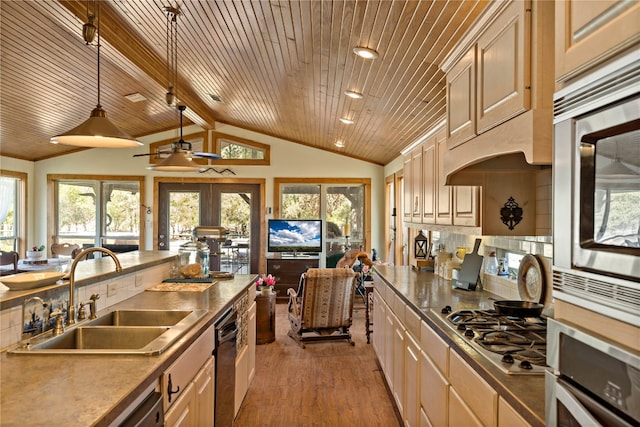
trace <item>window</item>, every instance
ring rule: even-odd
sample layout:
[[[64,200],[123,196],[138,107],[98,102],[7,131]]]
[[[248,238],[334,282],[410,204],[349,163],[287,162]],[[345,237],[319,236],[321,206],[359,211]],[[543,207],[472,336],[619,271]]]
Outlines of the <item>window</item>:
[[[215,152],[220,154],[221,159],[214,162],[217,164],[240,165],[270,165],[270,146],[265,144],[215,132],[212,133]]]
[[[62,177],[54,179],[50,178],[54,182],[55,194],[55,222],[53,234],[55,242],[77,244],[86,246],[103,246],[118,252],[123,252],[138,249],[143,241],[143,231],[141,193],[144,177],[129,177],[121,179],[114,177],[78,179],[66,179]]]
[[[177,142],[179,138],[173,138],[149,144],[149,162],[152,164],[159,163],[170,155],[175,143]],[[206,131],[183,136],[183,140],[191,145],[191,151],[208,151],[207,135]],[[207,165],[207,159],[193,158],[193,161],[202,165]]]
[[[343,251],[348,248],[355,249],[361,246],[366,250],[370,237],[369,215],[370,209],[370,179],[348,179],[324,179],[310,180],[316,182],[298,182],[294,179],[275,179],[276,193],[276,214],[278,218],[291,219],[310,219],[319,218],[323,219],[323,242],[325,242],[325,255],[329,255]]]
[[[2,170],[0,173],[0,250],[7,251],[15,251],[22,252],[25,244],[24,240],[25,232],[25,216],[26,208],[25,203],[26,181],[28,176],[24,173]]]

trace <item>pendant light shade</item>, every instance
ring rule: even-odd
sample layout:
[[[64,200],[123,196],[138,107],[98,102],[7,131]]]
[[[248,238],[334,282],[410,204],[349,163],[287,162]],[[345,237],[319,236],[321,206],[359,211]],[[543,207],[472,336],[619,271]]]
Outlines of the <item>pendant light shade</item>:
[[[174,150],[174,152],[167,158],[158,164],[157,165],[149,166],[148,169],[156,171],[169,172],[196,172],[200,170],[199,166],[191,161],[181,150]]]
[[[95,148],[119,148],[136,147],[142,144],[117,127],[107,118],[107,114],[100,104],[100,0],[96,4],[97,31],[97,104],[95,109],[91,113],[90,118],[78,126],[62,134],[55,136],[50,139],[50,143]],[[88,45],[93,39],[95,28],[93,25],[94,16],[88,14],[89,23],[83,27],[83,37]]]

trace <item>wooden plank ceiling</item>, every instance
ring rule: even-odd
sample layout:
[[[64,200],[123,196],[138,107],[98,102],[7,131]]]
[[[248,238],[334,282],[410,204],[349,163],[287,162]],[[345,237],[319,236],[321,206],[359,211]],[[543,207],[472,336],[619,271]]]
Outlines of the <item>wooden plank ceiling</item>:
[[[210,130],[217,121],[380,164],[386,164],[445,116],[445,74],[437,67],[486,5],[487,1],[178,1],[181,13],[178,19],[178,98],[187,107],[186,118]],[[49,138],[85,121],[97,102],[97,58],[95,46],[85,46],[80,32],[89,10],[94,11],[94,1],[1,1],[0,154],[33,161],[68,153],[78,148],[49,144]],[[170,0],[101,0],[100,103],[117,126],[137,137],[177,127],[177,110],[166,105],[167,71],[166,15],[164,11]],[[370,47],[379,52],[379,59],[365,60],[352,53],[354,46]],[[123,96],[140,92],[147,100],[135,104]],[[361,92],[364,99],[351,99],[343,94],[346,89]],[[340,117],[353,119],[353,125],[342,124]],[[339,149],[334,142],[343,141],[344,147]]]

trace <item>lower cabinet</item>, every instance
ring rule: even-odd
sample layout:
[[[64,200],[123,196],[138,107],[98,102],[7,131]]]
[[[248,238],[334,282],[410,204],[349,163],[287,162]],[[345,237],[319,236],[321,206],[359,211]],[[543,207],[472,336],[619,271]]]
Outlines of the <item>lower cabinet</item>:
[[[484,425],[491,426],[495,425],[497,415],[498,393],[483,379],[455,352],[450,352],[450,364],[449,379],[451,386],[450,390],[456,389],[455,391]],[[450,403],[450,412],[449,410],[450,422],[453,425],[451,417],[454,411]]]
[[[428,355],[423,351],[421,352],[420,377],[420,397],[421,413],[429,421],[427,425],[438,426],[448,426],[448,421],[449,402],[448,395],[449,383],[446,377],[440,371]]]
[[[197,418],[196,409],[195,387],[193,383],[189,383],[189,384],[182,394],[165,414],[165,427],[186,427],[196,425]]]
[[[165,427],[194,426],[213,426],[214,422],[214,367],[213,358],[211,358],[196,375],[194,379],[165,414]]]
[[[411,335],[407,333],[405,339],[406,344],[405,349],[405,359],[404,368],[405,366],[404,397],[405,401],[404,406],[404,414],[405,426],[411,427],[420,425],[418,421],[420,405],[420,375],[421,353],[419,345],[412,337]]]
[[[256,327],[256,309],[255,294],[250,301],[246,316],[246,344],[240,348],[236,357],[235,370],[235,385],[234,408],[234,414],[237,415],[248,389],[249,385],[255,374]]]
[[[530,425],[521,416],[518,412],[503,399],[499,397],[498,408],[498,427],[525,427]]]
[[[448,421],[450,426],[480,427],[484,427],[480,420],[469,407],[462,398],[455,390],[452,386],[449,389],[449,419]]]

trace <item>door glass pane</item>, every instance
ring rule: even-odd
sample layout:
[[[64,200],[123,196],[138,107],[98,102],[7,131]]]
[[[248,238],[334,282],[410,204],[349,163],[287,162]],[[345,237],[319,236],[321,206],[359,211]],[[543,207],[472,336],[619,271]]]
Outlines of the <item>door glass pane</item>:
[[[57,213],[58,227],[58,240],[65,243],[90,244],[94,244],[96,239],[96,191],[93,183],[71,182],[58,182],[58,189]]]
[[[140,196],[138,182],[123,182],[111,183],[107,182],[102,184],[103,192],[102,200],[104,216],[105,236],[109,239],[103,239],[103,243],[117,245],[138,245],[140,232]]]
[[[169,234],[170,250],[179,250],[181,245],[190,241],[194,227],[200,225],[200,192],[169,192]]]
[[[297,185],[293,184],[283,186],[281,194],[281,207],[280,218],[287,219],[317,219],[321,217],[320,202],[321,202],[320,193],[320,185]]]
[[[17,228],[17,197],[18,179],[9,177],[0,177],[0,250],[7,251],[12,251],[16,250]]]
[[[247,193],[223,193],[220,194],[220,208],[221,216],[220,225],[228,230],[228,240],[220,246],[220,270],[243,274],[249,273],[251,230],[251,194]]]
[[[364,186],[360,185],[353,186],[343,185],[327,186],[326,207],[327,233],[327,255],[351,248],[357,249],[360,245],[364,246],[365,233],[364,214]]]

